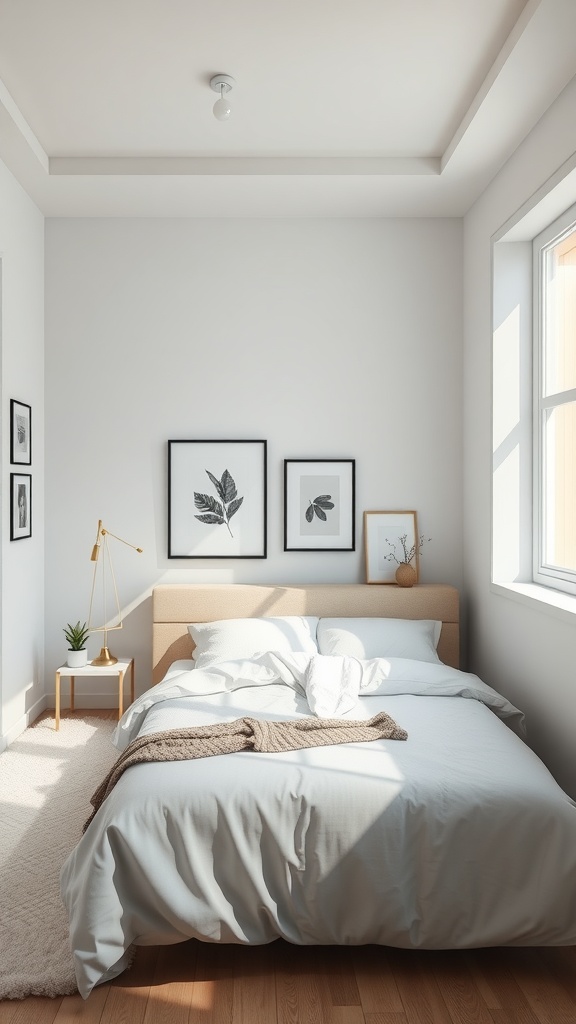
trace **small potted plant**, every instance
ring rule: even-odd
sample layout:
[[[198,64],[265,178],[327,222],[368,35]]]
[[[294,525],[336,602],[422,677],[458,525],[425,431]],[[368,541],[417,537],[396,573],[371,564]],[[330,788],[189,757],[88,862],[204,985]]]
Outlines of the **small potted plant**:
[[[68,649],[67,666],[75,668],[84,667],[87,663],[87,654],[86,643],[89,633],[86,622],[81,624],[79,620],[75,625],[68,624],[63,630],[68,644]]]

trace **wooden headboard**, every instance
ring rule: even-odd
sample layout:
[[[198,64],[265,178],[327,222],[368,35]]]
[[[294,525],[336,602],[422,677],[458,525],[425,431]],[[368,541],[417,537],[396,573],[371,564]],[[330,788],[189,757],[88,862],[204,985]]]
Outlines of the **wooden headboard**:
[[[400,618],[441,620],[443,624],[438,649],[439,659],[455,668],[459,668],[459,595],[455,587],[442,584],[420,584],[410,588],[361,584],[246,585],[242,584],[165,584],[153,589],[153,684],[159,683],[174,660],[191,658],[193,646],[187,627],[189,623],[222,619],[290,615],[311,615],[320,617],[377,616]]]

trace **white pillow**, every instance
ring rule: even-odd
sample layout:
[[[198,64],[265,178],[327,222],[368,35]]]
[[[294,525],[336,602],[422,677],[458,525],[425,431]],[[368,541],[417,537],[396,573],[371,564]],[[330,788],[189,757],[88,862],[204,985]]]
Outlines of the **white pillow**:
[[[406,658],[437,664],[440,660],[436,652],[442,625],[442,621],[370,617],[351,617],[349,618],[320,618],[317,630],[318,649],[321,655],[346,655],[365,660],[382,657]]]
[[[226,619],[188,625],[188,630],[195,644],[193,655],[195,668],[204,668],[217,663],[232,660],[250,658],[256,654],[267,651],[319,653],[316,642],[317,616],[280,616],[275,617]]]

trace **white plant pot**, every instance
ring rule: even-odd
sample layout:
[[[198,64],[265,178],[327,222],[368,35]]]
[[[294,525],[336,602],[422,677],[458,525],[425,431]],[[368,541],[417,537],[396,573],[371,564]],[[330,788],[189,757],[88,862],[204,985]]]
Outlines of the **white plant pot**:
[[[85,666],[88,660],[86,648],[79,650],[68,650],[67,663],[68,667],[75,668],[80,668]]]

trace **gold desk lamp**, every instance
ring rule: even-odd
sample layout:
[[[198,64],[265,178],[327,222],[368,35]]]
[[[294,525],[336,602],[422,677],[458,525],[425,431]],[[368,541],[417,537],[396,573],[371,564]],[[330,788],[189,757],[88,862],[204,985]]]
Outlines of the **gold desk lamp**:
[[[103,527],[102,520],[98,520],[97,540],[92,550],[91,559],[95,564],[93,577],[88,620],[88,628],[90,632],[103,632],[103,644],[99,656],[91,661],[91,665],[109,666],[117,663],[118,658],[111,654],[107,645],[107,635],[109,631],[123,629],[123,624],[115,577],[108,542],[108,537],[112,537],[141,554],[143,549],[135,546],[115,535]],[[102,565],[102,583],[104,626],[92,626],[92,611],[99,563]],[[109,572],[113,587],[116,610],[115,617],[120,619],[116,625],[108,626],[107,601],[107,567]],[[99,559],[101,546],[103,550],[102,560]]]

